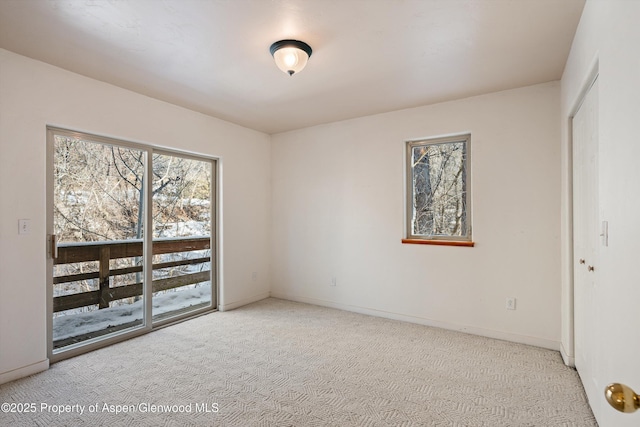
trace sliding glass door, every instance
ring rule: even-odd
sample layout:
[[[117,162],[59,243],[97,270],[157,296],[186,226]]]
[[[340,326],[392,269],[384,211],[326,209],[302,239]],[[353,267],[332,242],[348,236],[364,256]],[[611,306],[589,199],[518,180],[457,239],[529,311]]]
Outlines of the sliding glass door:
[[[151,147],[50,127],[48,134],[49,185],[48,192],[48,253],[50,261],[49,293],[49,355],[54,360],[85,351],[136,334],[147,332],[153,327],[214,309],[216,305],[215,268],[215,160],[195,156],[155,150]]]
[[[214,163],[210,161],[171,154],[154,154],[153,159],[153,305],[152,313],[154,322],[159,322],[172,317],[211,307],[215,302],[213,298],[211,250],[212,215],[214,206],[213,189]]]

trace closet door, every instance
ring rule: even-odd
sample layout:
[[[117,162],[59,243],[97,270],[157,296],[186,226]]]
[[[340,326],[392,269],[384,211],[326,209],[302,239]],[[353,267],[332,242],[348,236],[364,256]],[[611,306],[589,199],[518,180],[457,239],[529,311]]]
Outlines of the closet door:
[[[597,326],[597,310],[594,295],[598,284],[599,266],[600,223],[599,218],[598,139],[598,83],[597,78],[586,95],[582,104],[573,119],[572,128],[573,134],[573,218],[574,288],[574,325],[576,366],[589,396],[601,395],[602,391],[596,389],[595,374],[598,353],[594,339]]]

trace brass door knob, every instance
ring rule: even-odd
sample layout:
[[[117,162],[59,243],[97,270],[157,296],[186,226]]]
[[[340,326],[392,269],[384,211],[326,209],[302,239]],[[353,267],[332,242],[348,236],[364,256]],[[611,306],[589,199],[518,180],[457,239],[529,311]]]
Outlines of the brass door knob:
[[[634,412],[640,408],[640,396],[634,392],[631,388],[623,384],[617,383],[609,384],[605,389],[605,396],[610,405],[615,409],[621,412],[628,413]]]

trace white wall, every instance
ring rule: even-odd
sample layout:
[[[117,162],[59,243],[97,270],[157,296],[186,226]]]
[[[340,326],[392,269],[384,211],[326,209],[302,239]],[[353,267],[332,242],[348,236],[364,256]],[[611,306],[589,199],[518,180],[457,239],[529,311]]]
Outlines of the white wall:
[[[572,269],[570,203],[571,150],[569,124],[595,62],[599,63],[599,139],[600,219],[609,221],[609,247],[600,247],[600,265],[595,266],[598,272],[598,286],[595,290],[596,309],[591,315],[595,327],[591,331],[595,345],[589,349],[590,356],[596,363],[595,378],[583,378],[590,402],[600,426],[636,426],[640,424],[640,414],[621,414],[610,408],[603,398],[604,387],[611,382],[625,382],[638,392],[640,388],[640,322],[640,272],[638,265],[640,250],[640,189],[638,122],[640,118],[640,28],[637,23],[640,13],[640,2],[623,0],[599,1],[588,0],[586,4],[573,44],[561,83],[562,151],[562,277],[563,313],[562,348],[569,358],[573,357],[572,293],[571,274]]]
[[[268,296],[269,289],[270,195],[270,137],[266,135],[65,71],[0,49],[0,330],[0,383],[46,368],[46,259],[45,254],[46,124],[219,157],[222,168],[223,216],[223,253],[220,305],[227,309]],[[19,218],[31,218],[32,232],[28,235],[17,235]],[[252,281],[252,271],[257,271],[257,281]]]
[[[559,82],[555,82],[450,102],[324,125],[272,136],[272,224],[273,242],[272,265],[272,295],[285,298],[439,326],[558,349],[560,340],[560,171]],[[475,248],[400,244],[404,231],[404,140],[471,131],[473,235]],[[505,310],[505,298],[517,297],[517,311]],[[334,275],[338,286],[329,286]]]

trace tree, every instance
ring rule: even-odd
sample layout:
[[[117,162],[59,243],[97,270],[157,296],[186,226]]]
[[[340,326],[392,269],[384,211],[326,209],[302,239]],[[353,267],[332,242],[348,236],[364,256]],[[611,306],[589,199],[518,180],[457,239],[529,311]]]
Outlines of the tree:
[[[448,142],[446,143],[434,143],[418,145],[412,148],[412,158],[411,162],[413,174],[413,218],[412,225],[413,233],[417,235],[434,236],[461,236],[467,233],[466,184],[466,144],[462,142]]]
[[[60,241],[81,242],[86,241],[121,240],[142,237],[144,218],[144,183],[145,153],[140,150],[90,142],[56,135],[54,162],[54,215],[55,233]],[[191,221],[202,222],[202,234],[210,234],[210,192],[211,172],[210,163],[171,155],[153,154],[152,187],[154,237],[185,235],[189,230],[176,228],[175,223]]]
[[[56,134],[54,143],[54,230],[59,242],[91,242],[141,239],[145,230],[153,230],[153,238],[210,235],[211,231],[211,163],[179,156],[154,153],[152,161],[152,204],[153,224],[144,225],[145,176],[146,152],[138,149],[106,144]],[[57,265],[54,275],[61,276],[96,271],[96,262]],[[60,285],[54,291],[54,295],[95,290],[97,284],[92,279]],[[111,260],[111,269],[140,265],[142,261],[140,257]],[[139,272],[132,277],[114,275],[112,286],[119,286],[143,280]],[[154,276],[170,277],[190,267],[180,266],[154,272]],[[162,261],[173,260],[178,257],[197,256],[192,252],[187,254],[163,255]]]

